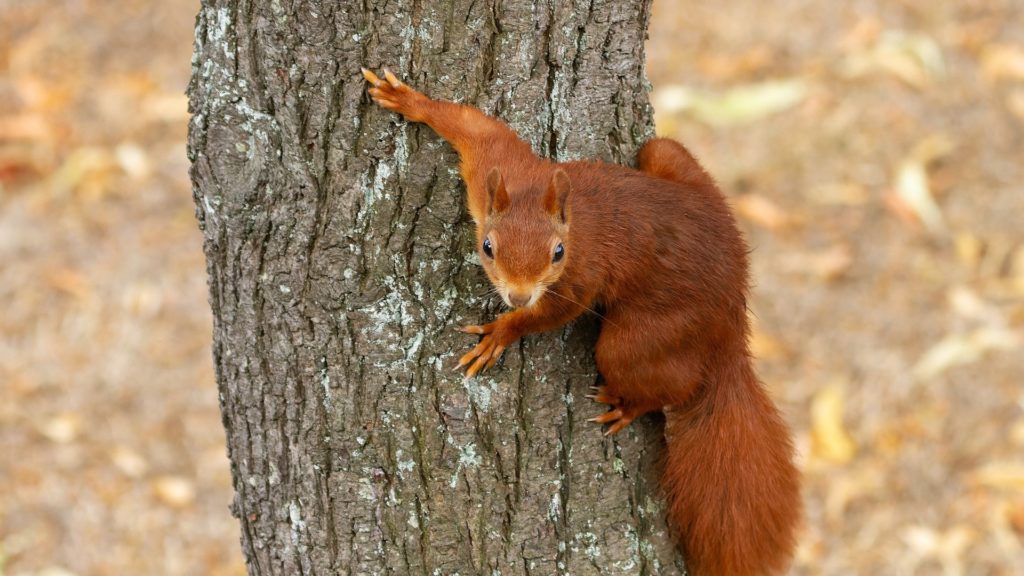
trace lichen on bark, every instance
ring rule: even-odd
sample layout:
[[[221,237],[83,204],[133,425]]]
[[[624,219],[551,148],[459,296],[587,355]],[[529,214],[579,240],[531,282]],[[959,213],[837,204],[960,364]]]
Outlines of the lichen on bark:
[[[584,419],[600,410],[582,397],[597,378],[591,354],[598,320],[586,318],[559,332],[528,337],[508,352],[499,367],[469,382],[453,371],[455,360],[473,341],[451,327],[489,319],[498,312],[473,250],[455,153],[426,127],[406,123],[370,104],[358,68],[388,66],[432,97],[470,102],[510,123],[540,154],[562,160],[589,157],[627,163],[652,131],[642,59],[650,1],[570,3],[534,0],[356,3],[205,0],[197,17],[189,142],[197,220],[204,235],[214,322],[214,359],[236,495],[232,508],[239,521],[250,574],[668,574],[681,571],[681,562],[665,530],[650,468],[661,441],[657,421],[644,421],[611,442]]]

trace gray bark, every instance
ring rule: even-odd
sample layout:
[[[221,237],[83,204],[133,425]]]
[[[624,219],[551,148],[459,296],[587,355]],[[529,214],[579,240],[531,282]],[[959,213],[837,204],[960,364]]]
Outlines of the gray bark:
[[[387,66],[431,97],[470,102],[510,123],[540,154],[562,160],[587,156],[628,163],[652,130],[642,61],[650,0],[567,3],[550,0],[391,1],[380,5],[318,1],[204,0],[197,22],[190,100],[192,116],[188,145],[197,217],[204,236],[214,323],[214,358],[236,496],[231,508],[239,519],[249,574],[669,574],[682,567],[665,527],[651,467],[660,452],[661,429],[649,418],[610,441],[585,419],[602,411],[582,397],[597,378],[591,356],[598,320],[584,319],[560,332],[528,337],[507,352],[500,366],[469,382],[451,368],[476,341],[451,327],[490,320],[499,310],[476,258],[454,151],[426,127],[408,124],[369,103],[358,68]]]

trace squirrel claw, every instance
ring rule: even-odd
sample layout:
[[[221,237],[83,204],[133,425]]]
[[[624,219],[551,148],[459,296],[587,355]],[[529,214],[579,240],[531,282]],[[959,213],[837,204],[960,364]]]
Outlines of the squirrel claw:
[[[614,407],[618,407],[622,401],[619,397],[610,395],[605,392],[606,388],[603,386],[591,386],[591,390],[592,394],[587,395],[584,397],[599,403],[607,404]]]
[[[589,419],[588,421],[600,424],[609,423],[624,417],[624,415],[621,409],[615,409]]]
[[[611,425],[603,434],[606,437],[613,436],[626,427],[632,422],[632,418],[626,418],[624,417]]]
[[[588,421],[600,424],[610,424],[609,428],[604,432],[604,436],[610,436],[614,435],[629,425],[634,420],[635,415],[626,411],[621,408],[615,408],[613,409],[588,420]]]
[[[389,70],[386,68],[383,70],[386,81],[394,88],[400,88],[405,85]]]
[[[427,97],[411,88],[400,80],[388,69],[383,70],[383,80],[373,72],[365,68],[361,68],[362,75],[372,87],[368,91],[375,103],[388,110],[402,114],[408,120],[421,123],[426,117],[426,106],[430,101]]]
[[[361,70],[362,74],[367,81],[376,87],[380,87],[384,82],[372,72],[364,67],[362,67]]]
[[[585,397],[593,401],[600,403],[607,404],[612,406],[616,406],[620,403],[620,399],[607,395],[603,393],[599,393],[595,394],[587,395]]]

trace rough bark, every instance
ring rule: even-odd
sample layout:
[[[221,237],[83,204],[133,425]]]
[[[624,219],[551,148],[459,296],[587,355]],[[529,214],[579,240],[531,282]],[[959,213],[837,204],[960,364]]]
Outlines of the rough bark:
[[[381,4],[286,0],[204,0],[197,21],[190,100],[189,151],[198,221],[204,234],[214,323],[214,357],[236,496],[231,508],[242,524],[242,543],[250,574],[669,574],[682,566],[666,531],[651,469],[661,444],[659,423],[647,419],[610,442],[586,418],[601,411],[582,397],[597,378],[591,355],[598,321],[586,318],[559,333],[528,337],[506,354],[501,366],[470,382],[452,370],[456,358],[476,341],[451,327],[491,319],[498,311],[476,257],[454,151],[426,127],[406,123],[369,103],[358,67],[389,67],[432,97],[471,102],[509,122],[540,154],[560,159],[595,157],[626,163],[652,131],[642,52],[651,0],[574,3],[539,0],[393,1]]]

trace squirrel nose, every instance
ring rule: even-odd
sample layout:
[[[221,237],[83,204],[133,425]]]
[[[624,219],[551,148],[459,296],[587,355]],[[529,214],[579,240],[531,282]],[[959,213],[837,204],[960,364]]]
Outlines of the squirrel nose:
[[[524,307],[530,302],[532,295],[528,292],[521,293],[517,292],[509,292],[508,296],[509,300],[513,306],[518,307]]]

